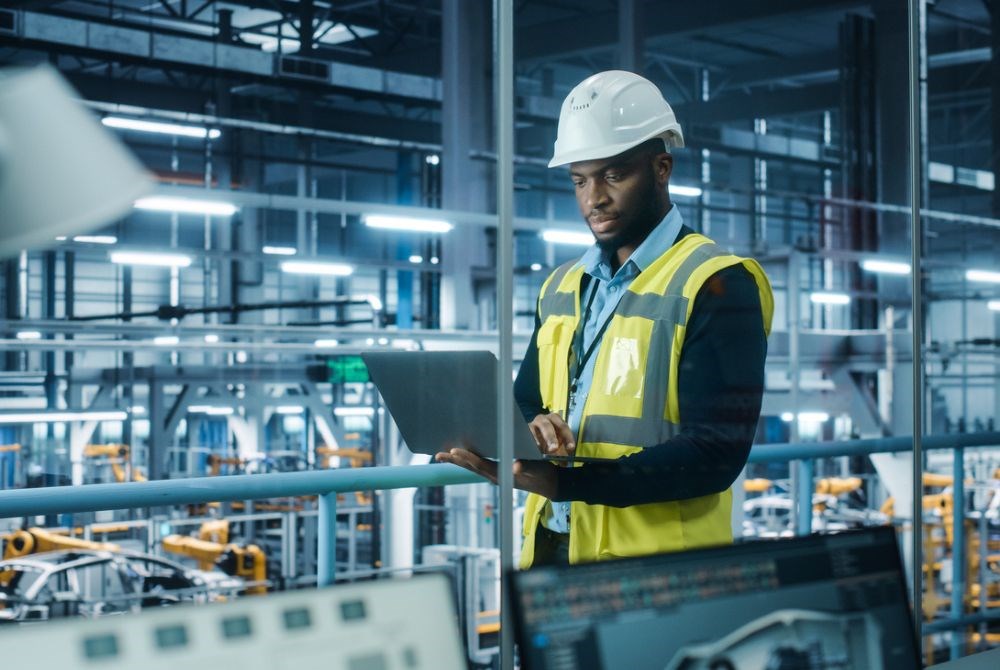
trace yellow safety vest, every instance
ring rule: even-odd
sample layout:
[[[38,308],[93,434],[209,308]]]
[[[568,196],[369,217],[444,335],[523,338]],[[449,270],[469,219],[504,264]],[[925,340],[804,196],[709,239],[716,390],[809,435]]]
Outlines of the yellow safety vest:
[[[769,335],[773,311],[773,295],[766,275],[758,262],[728,254],[704,235],[690,234],[672,246],[632,281],[616,308],[596,354],[594,378],[585,403],[577,438],[577,456],[617,458],[638,452],[641,448],[661,444],[678,433],[680,418],[677,386],[678,370],[686,329],[698,291],[709,277],[723,269],[741,263],[754,277],[759,291],[764,331]],[[731,543],[732,489],[698,498],[617,508],[571,501],[569,561],[576,563]],[[543,285],[538,303],[541,325],[537,335],[541,399],[549,412],[566,413],[569,390],[569,357],[580,318],[580,289],[584,268],[578,260],[558,267]],[[539,495],[529,494],[524,517],[521,568],[529,568],[533,560],[535,532],[547,500]]]

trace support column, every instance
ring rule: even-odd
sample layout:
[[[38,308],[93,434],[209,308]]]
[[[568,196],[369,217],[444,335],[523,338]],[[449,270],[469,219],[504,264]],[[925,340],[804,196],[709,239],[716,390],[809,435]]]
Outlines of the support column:
[[[460,0],[442,0],[442,31],[442,205],[446,209],[480,212],[495,212],[495,172],[492,163],[469,158],[470,150],[488,151],[492,148],[493,104],[491,73],[491,3]],[[467,329],[476,325],[471,269],[477,264],[487,264],[482,230],[459,223],[442,241],[440,308],[440,327],[446,329]]]
[[[643,46],[644,42],[643,19],[643,0],[618,0],[618,68],[639,74],[643,73],[644,67]]]

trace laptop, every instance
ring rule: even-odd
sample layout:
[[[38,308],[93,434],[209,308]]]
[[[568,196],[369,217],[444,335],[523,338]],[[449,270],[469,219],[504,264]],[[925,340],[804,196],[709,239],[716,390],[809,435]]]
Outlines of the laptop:
[[[483,457],[496,460],[498,456],[497,426],[497,372],[499,365],[495,356],[487,351],[378,351],[361,354],[368,368],[370,378],[378,389],[408,448],[414,453],[431,455],[455,447],[467,448]],[[529,427],[515,404],[511,421],[514,432],[514,459],[584,462],[605,462],[610,459],[582,457],[544,456],[539,450]]]
[[[768,668],[849,668],[853,670],[895,670],[921,667],[894,528],[880,527],[829,535],[749,542],[716,548],[570,566],[541,567],[509,574],[516,635],[524,670],[608,670],[616,667],[637,670],[761,670]]]

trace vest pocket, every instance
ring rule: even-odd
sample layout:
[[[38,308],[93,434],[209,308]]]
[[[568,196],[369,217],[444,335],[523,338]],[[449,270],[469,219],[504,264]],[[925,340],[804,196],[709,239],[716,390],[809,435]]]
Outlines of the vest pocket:
[[[566,395],[568,388],[568,378],[567,363],[572,337],[572,330],[566,330],[571,327],[561,317],[549,317],[539,329],[536,338],[540,374],[539,379],[541,398],[548,411],[561,411],[565,409]]]
[[[637,556],[680,550],[684,548],[684,538],[681,526],[681,517],[678,502],[667,502],[632,506],[623,508],[606,507],[602,506],[597,507],[603,515],[601,536],[598,552],[598,559]]]

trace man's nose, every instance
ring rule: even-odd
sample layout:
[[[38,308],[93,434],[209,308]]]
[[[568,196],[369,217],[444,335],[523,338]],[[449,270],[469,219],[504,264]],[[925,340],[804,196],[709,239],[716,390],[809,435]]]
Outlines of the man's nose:
[[[606,190],[601,186],[599,182],[593,182],[588,187],[586,195],[586,204],[589,209],[594,210],[608,203],[608,195]]]

